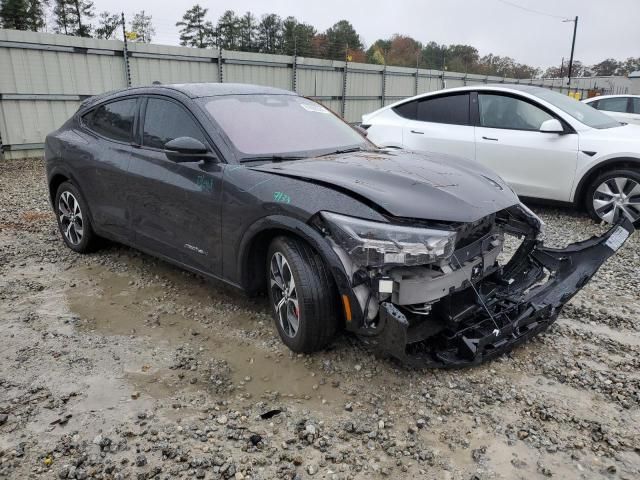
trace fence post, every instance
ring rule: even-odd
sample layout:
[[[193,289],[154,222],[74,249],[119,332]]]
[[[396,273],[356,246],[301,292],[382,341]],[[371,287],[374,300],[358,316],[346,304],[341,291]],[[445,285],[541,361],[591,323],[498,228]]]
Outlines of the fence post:
[[[386,63],[385,63],[382,70],[382,76],[381,97],[381,107],[385,107],[386,87],[386,67],[387,69]]]
[[[292,74],[292,88],[293,92],[297,93],[297,48],[294,52],[292,68],[293,69]]]
[[[341,112],[341,116],[343,119],[345,118],[346,104],[347,85],[348,69],[348,61],[345,57],[343,72],[343,80],[342,93]]]
[[[218,47],[218,80],[219,84],[224,82],[223,67],[223,51],[220,45]]]
[[[127,88],[131,86],[131,80],[128,49],[126,30],[125,25],[125,19],[124,12],[122,12],[121,15],[123,36],[124,44],[123,48],[123,52],[125,68],[125,76],[126,84]]]
[[[414,91],[415,89],[414,95],[418,95],[419,85],[419,69],[417,66],[415,74],[415,86]]]

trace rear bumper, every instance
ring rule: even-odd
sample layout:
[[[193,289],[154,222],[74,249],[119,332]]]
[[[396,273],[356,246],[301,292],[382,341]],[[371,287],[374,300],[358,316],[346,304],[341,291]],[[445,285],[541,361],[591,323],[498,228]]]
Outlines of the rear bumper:
[[[370,343],[374,343],[379,350],[415,367],[462,367],[476,365],[500,355],[547,329],[556,319],[562,308],[592,277],[604,262],[619,249],[635,229],[628,220],[622,220],[603,235],[570,245],[562,249],[545,248],[538,240],[525,240],[507,265],[478,284],[472,302],[448,315],[443,330],[425,340],[415,333],[422,327],[413,323],[391,303],[381,302],[377,335],[366,338]]]

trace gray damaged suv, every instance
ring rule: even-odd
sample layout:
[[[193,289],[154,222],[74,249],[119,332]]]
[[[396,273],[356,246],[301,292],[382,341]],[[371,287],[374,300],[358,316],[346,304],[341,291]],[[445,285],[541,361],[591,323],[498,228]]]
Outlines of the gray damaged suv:
[[[46,138],[46,165],[51,199],[66,246],[81,254],[95,249],[100,237],[126,244],[202,275],[232,284],[250,293],[267,292],[277,329],[284,343],[295,352],[310,352],[326,347],[340,328],[352,331],[378,350],[416,366],[462,366],[476,364],[501,354],[549,327],[565,304],[634,231],[630,222],[622,219],[605,234],[558,250],[544,247],[540,239],[542,221],[524,206],[500,177],[478,165],[448,156],[379,149],[323,106],[284,90],[248,85],[220,84],[190,84],[133,88],[87,99],[65,124]],[[522,239],[516,254],[503,266],[498,261],[506,234]]]

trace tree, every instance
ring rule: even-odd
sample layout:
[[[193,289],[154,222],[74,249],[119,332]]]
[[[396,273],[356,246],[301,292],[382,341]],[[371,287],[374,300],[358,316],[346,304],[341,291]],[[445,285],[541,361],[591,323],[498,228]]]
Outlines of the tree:
[[[326,35],[328,43],[328,58],[336,60],[344,60],[348,49],[355,52],[363,50],[363,45],[359,35],[357,33],[351,23],[346,20],[340,20],[326,31]]]
[[[89,0],[69,0],[72,6],[71,10],[76,27],[74,35],[84,37],[90,37],[92,28],[89,20],[95,16],[93,2]]]
[[[310,55],[313,49],[312,44],[316,31],[314,27],[308,24],[298,22],[295,17],[290,16],[285,19],[282,24],[282,53],[289,55]]]
[[[50,0],[26,0],[27,9],[26,14],[27,29],[33,31],[38,31],[44,28],[46,19],[45,8],[48,4]]]
[[[255,15],[248,11],[239,19],[239,33],[240,51],[252,51],[255,49],[257,26],[257,21]]]
[[[155,33],[155,28],[153,27],[151,15],[146,15],[144,10],[134,15],[133,19],[130,23],[130,31],[136,34],[136,39],[133,41],[144,43],[150,43]]]
[[[268,14],[263,16],[258,26],[258,48],[261,53],[280,53],[282,38],[282,20],[277,14]]]
[[[200,48],[206,48],[214,45],[215,32],[212,22],[204,20],[208,10],[196,4],[184,13],[182,21],[176,23],[176,26],[181,27],[180,32],[180,44],[184,46],[188,46]]]
[[[115,36],[118,29],[121,25],[121,16],[118,14],[112,14],[107,11],[103,11],[98,18],[98,26],[95,30],[95,34],[97,38],[104,39],[110,39]]]
[[[414,67],[419,63],[422,49],[422,44],[414,39],[410,37],[395,34],[389,43],[386,58],[386,64],[391,65],[410,67]]]
[[[55,4],[53,10],[54,19],[55,23],[54,30],[57,33],[61,33],[67,35],[73,35],[75,25],[73,21],[72,6],[68,0],[55,0]]]
[[[623,62],[621,62],[620,75],[628,75],[633,72],[640,70],[640,57],[635,58],[629,57]]]
[[[617,74],[622,67],[621,63],[616,60],[612,58],[608,58],[595,65],[591,67],[594,75],[599,76],[608,76]]]
[[[443,69],[445,65],[446,58],[445,57],[447,48],[446,45],[440,45],[433,41],[428,42],[422,50],[423,63],[427,69]]]
[[[446,49],[446,62],[445,64],[448,70],[460,72],[472,72],[476,70],[476,66],[480,59],[478,51],[476,48],[469,45],[461,45],[449,45]]]
[[[54,31],[67,35],[71,35],[89,37],[91,33],[91,28],[90,19],[94,17],[94,9],[93,2],[89,0],[56,0],[53,11],[55,24]]]
[[[221,48],[229,50],[236,50],[239,48],[241,41],[241,32],[240,19],[238,18],[233,10],[227,10],[219,19],[216,28],[216,32],[218,39],[218,44]]]
[[[24,30],[28,30],[27,11],[27,2],[24,0],[2,0],[0,3],[0,18],[2,21],[2,27],[7,29]]]

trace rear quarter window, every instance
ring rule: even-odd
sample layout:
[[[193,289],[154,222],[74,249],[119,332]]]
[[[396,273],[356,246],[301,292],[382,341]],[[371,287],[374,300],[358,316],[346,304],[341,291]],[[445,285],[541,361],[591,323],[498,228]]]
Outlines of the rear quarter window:
[[[123,142],[130,142],[132,138],[133,126],[136,112],[137,100],[133,98],[129,98],[100,105],[83,116],[83,122],[89,129],[102,136],[112,140]]]

